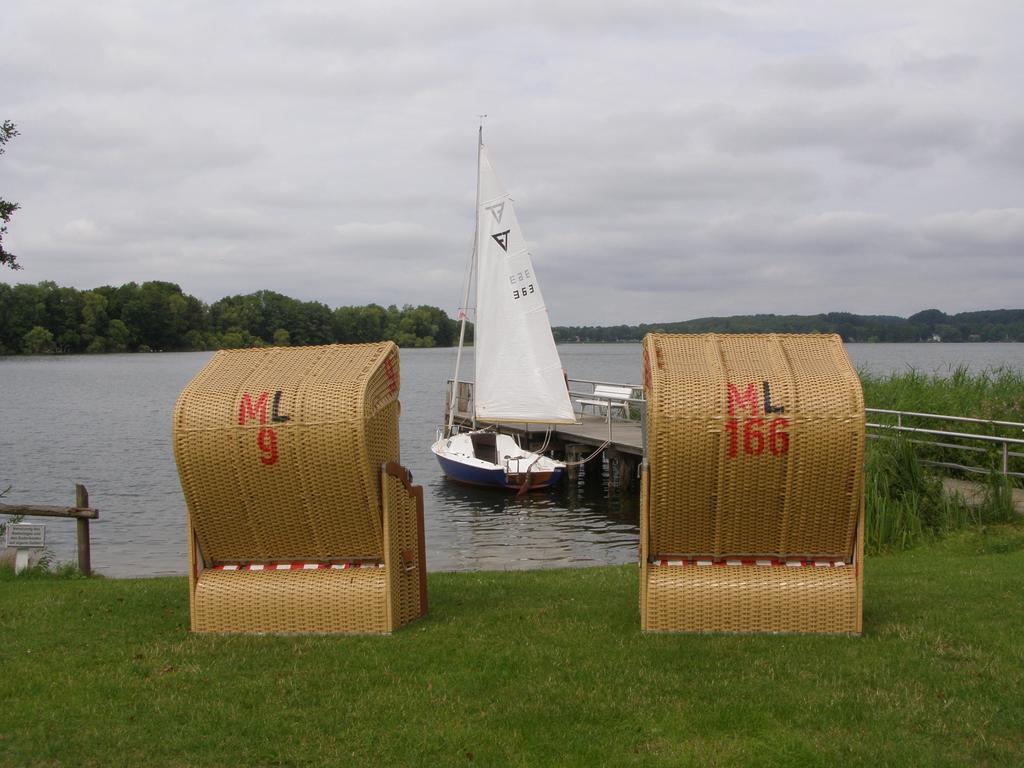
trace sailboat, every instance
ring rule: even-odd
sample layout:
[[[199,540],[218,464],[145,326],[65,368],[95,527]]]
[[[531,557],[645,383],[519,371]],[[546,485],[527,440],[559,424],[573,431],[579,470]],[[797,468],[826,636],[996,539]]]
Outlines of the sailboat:
[[[500,183],[482,139],[482,126],[478,137],[478,167],[475,234],[472,263],[462,306],[468,308],[473,273],[476,277],[476,319],[474,331],[475,373],[473,400],[474,423],[551,425],[577,423],[564,373],[552,335],[549,318],[531,258],[517,220],[512,199]],[[459,433],[454,426],[455,404],[467,317],[464,308],[447,424],[432,448],[447,478],[458,482],[515,490],[547,488],[557,483],[564,473],[565,463],[520,447],[513,437],[486,428]]]

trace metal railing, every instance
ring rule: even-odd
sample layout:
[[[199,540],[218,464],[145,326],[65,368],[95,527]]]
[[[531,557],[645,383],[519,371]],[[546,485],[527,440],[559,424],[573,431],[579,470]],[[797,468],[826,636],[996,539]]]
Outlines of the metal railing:
[[[870,415],[880,416],[888,421],[867,421],[868,437],[879,439],[890,438],[896,434],[914,435],[909,440],[916,445],[934,449],[944,454],[955,452],[971,455],[986,454],[995,449],[998,453],[1000,473],[1009,477],[1024,478],[1024,472],[1012,468],[1011,464],[1024,459],[1024,423],[999,420],[990,420],[959,416],[867,408],[866,412]],[[989,467],[935,458],[921,457],[921,463],[976,474],[987,474],[994,470]],[[972,424],[986,427],[990,430],[989,434],[937,427],[956,424]],[[994,434],[998,431],[1015,432],[1023,437]]]
[[[456,418],[472,419],[474,407],[473,397],[474,393],[474,383],[460,380],[457,393],[454,401],[451,396],[454,379],[449,378],[446,383],[444,405],[444,424],[448,423],[450,404],[454,403],[454,407]]]

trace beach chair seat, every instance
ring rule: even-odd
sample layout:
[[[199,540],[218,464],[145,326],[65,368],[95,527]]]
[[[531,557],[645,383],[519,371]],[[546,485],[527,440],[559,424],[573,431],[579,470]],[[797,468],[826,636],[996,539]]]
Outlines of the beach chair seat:
[[[641,624],[644,631],[861,633],[862,623],[863,563],[863,479],[864,409],[860,381],[836,335],[685,335],[651,334],[644,338],[644,376],[647,401],[646,453],[641,486]]]
[[[174,410],[173,443],[187,508],[190,563],[190,606],[192,630],[202,632],[318,633],[388,633],[426,612],[426,590],[422,492],[399,462],[398,412],[399,368],[397,347],[391,343],[219,351],[180,394]]]

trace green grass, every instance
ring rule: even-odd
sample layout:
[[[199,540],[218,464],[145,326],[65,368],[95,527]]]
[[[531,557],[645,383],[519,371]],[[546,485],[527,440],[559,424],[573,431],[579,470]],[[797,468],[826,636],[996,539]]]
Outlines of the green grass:
[[[867,559],[864,637],[643,635],[639,631],[635,566],[536,572],[431,574],[431,615],[388,638],[197,636],[189,633],[185,579],[114,580],[0,576],[0,694],[7,705],[0,726],[0,765],[17,766],[626,765],[882,765],[989,766],[1024,764],[1024,620],[1020,607],[1024,552],[1024,527],[1007,525],[962,532],[905,553]]]

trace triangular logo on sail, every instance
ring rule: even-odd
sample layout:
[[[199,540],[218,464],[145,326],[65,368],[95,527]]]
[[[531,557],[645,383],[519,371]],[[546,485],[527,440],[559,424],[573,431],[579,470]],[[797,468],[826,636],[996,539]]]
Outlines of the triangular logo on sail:
[[[507,252],[508,242],[508,236],[511,230],[506,230],[503,232],[497,233],[492,235],[492,237],[499,245],[503,251]]]
[[[485,206],[485,209],[491,212],[497,223],[501,223],[505,201],[489,206]]]

